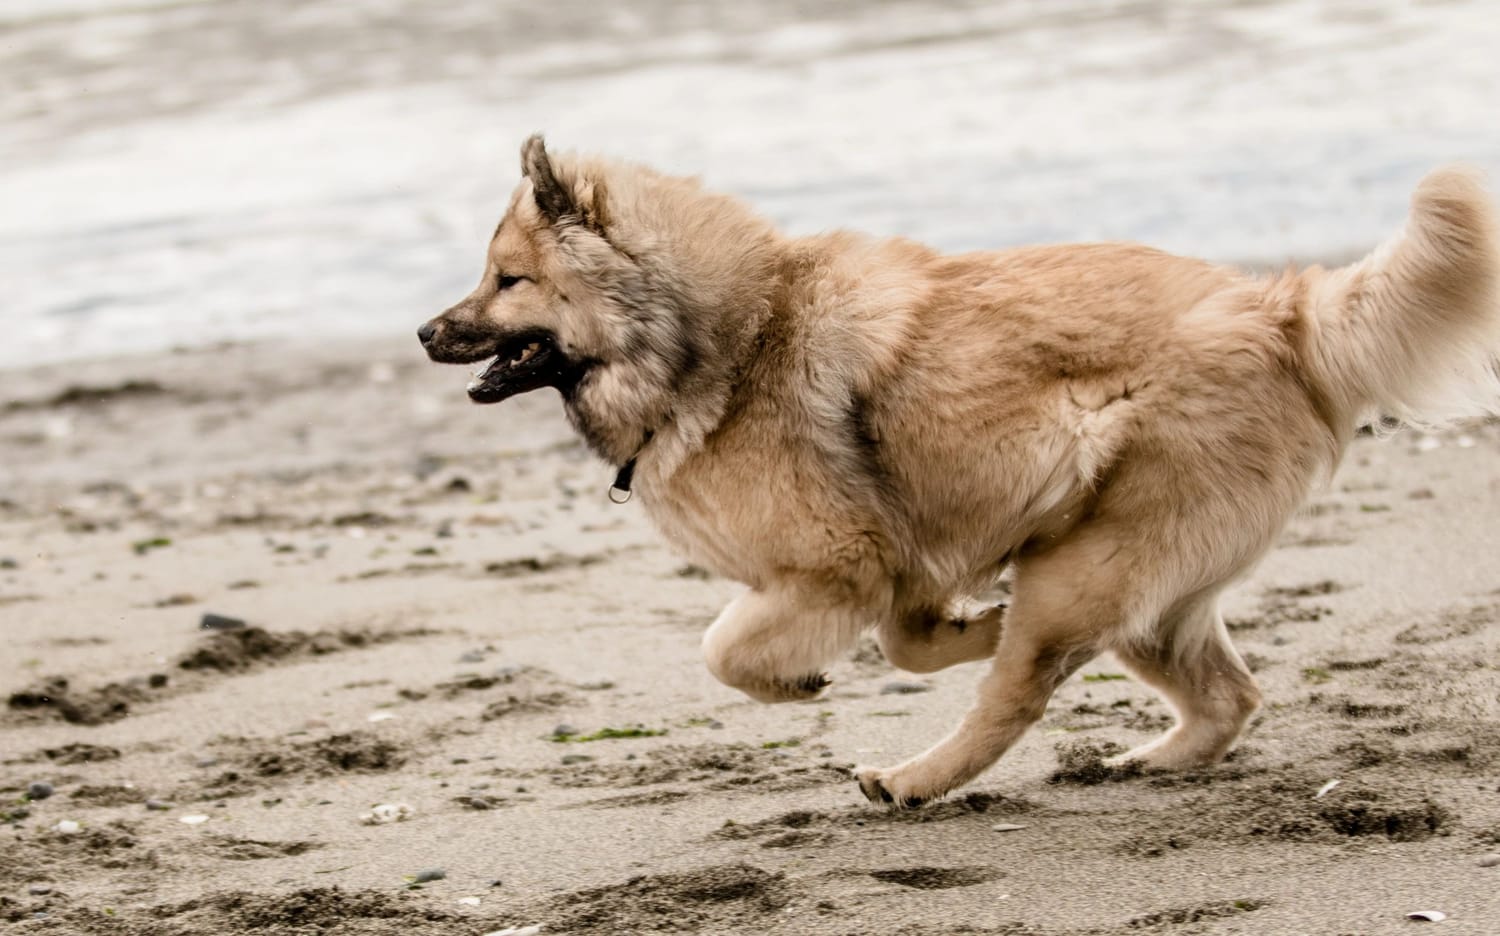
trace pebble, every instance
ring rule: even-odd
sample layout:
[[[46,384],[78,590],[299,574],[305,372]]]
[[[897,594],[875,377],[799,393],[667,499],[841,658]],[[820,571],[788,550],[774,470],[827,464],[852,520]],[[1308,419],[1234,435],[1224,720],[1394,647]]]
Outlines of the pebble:
[[[457,902],[458,904],[466,906],[479,906],[481,902],[480,898],[472,896],[459,898]]]
[[[484,934],[484,936],[537,936],[542,930],[541,925],[530,925],[521,927],[511,927]]]
[[[200,629],[204,630],[219,631],[239,629],[244,628],[246,624],[245,620],[209,612],[202,615],[200,619]]]
[[[373,825],[404,821],[413,816],[414,810],[408,805],[403,803],[389,804],[391,803],[377,805],[369,812],[360,815],[359,819],[362,824]]]
[[[484,652],[477,650],[470,650],[458,657],[456,662],[464,664],[475,664],[483,662],[485,658]]]
[[[726,726],[720,721],[714,720],[709,722],[708,727],[711,730],[722,730]]]
[[[1024,824],[1006,823],[999,823],[992,825],[992,831],[1003,832],[1009,832],[1022,830],[1028,827]]]
[[[560,762],[564,765],[570,765],[589,762],[594,760],[593,756],[580,754],[569,754],[562,757]]]
[[[29,783],[27,790],[27,796],[29,800],[36,801],[45,800],[53,795],[54,791],[54,787],[49,783],[40,781]]]
[[[881,689],[881,694],[913,694],[931,691],[932,687],[924,683],[903,681],[893,681],[885,684]]]
[[[59,834],[75,834],[81,830],[81,824],[73,820],[61,820],[53,827]]]
[[[206,768],[218,765],[218,758],[211,756],[204,756],[195,760],[195,766],[201,768]]]
[[[1493,867],[1500,866],[1500,853],[1495,853],[1486,855],[1480,858],[1477,863],[1479,867]]]
[[[20,568],[18,561],[10,557],[0,558],[0,569],[12,570]]]
[[[33,884],[28,887],[28,894],[34,896],[45,896],[51,894],[53,889],[50,885],[40,884]]]
[[[414,875],[412,879],[414,883],[426,883],[434,881],[442,880],[446,878],[446,871],[442,868],[430,868],[420,870]]]
[[[209,817],[201,814],[189,815],[180,817],[179,821],[185,824],[192,825],[197,825],[209,821]]]
[[[167,802],[156,799],[148,799],[144,805],[146,810],[151,811],[166,811],[172,809],[172,804]]]
[[[559,737],[578,734],[578,728],[566,723],[561,723],[554,727],[552,734],[555,737]]]
[[[1411,920],[1431,922],[1441,922],[1447,918],[1446,913],[1436,910],[1424,910],[1411,912],[1406,914],[1406,918]]]
[[[148,676],[148,687],[155,689],[164,688],[168,685],[169,678],[166,674],[160,673],[155,673]]]

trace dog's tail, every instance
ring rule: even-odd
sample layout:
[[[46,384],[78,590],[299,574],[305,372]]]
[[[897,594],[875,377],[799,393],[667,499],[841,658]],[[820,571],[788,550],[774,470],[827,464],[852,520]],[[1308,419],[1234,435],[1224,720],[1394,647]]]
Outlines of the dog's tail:
[[[1500,412],[1500,235],[1492,203],[1476,171],[1449,167],[1430,173],[1416,188],[1404,230],[1361,261],[1337,270],[1307,272],[1308,295],[1301,326],[1307,331],[1302,360],[1338,416],[1357,424],[1376,423],[1434,426],[1464,418]]]

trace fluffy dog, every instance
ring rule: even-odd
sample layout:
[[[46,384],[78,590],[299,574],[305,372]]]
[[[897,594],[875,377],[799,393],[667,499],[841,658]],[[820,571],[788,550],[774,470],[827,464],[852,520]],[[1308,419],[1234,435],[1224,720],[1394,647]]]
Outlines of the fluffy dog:
[[[748,586],[707,630],[702,647],[714,676],[763,702],[811,699],[829,683],[823,668],[870,629],[892,664],[918,673],[989,658],[973,709],[944,741],[900,766],[855,772],[870,800],[912,807],[974,779],[1039,719],[1053,690],[1088,659],[1109,650],[1173,707],[1176,726],[1124,758],[1167,769],[1210,763],[1224,756],[1261,700],[1254,681],[1228,638],[1218,607],[1221,590],[1256,564],[1313,484],[1331,473],[1359,426],[1436,422],[1494,411],[1500,398],[1500,262],[1492,206],[1474,174],[1444,168],[1419,184],[1404,231],[1355,265],[1258,276],[1129,244],[1050,246],[946,256],[913,242],[840,232],[788,239],[738,201],[639,166],[572,155],[550,156],[537,136],[522,146],[522,180],[490,242],[479,287],[418,331],[432,360],[453,364],[495,359],[468,387],[472,400],[488,404],[544,386],[559,389],[574,428],[635,492],[663,534],[692,559]],[[1009,608],[967,609],[963,603],[1015,566]]]

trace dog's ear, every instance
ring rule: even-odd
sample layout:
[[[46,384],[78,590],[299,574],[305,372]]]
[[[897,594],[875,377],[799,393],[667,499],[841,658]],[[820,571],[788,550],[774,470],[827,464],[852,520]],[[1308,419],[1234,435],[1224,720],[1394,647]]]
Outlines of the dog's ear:
[[[558,179],[550,158],[546,152],[543,137],[539,134],[534,134],[526,140],[521,149],[521,162],[522,174],[532,182],[535,201],[542,214],[549,220],[555,223],[564,216],[578,214],[571,193]]]
[[[534,196],[538,209],[549,222],[556,224],[565,220],[584,224],[602,235],[604,226],[603,187],[598,180],[583,178],[571,166],[557,166],[546,152],[543,137],[535,133],[522,145],[521,160],[523,176],[532,182]]]

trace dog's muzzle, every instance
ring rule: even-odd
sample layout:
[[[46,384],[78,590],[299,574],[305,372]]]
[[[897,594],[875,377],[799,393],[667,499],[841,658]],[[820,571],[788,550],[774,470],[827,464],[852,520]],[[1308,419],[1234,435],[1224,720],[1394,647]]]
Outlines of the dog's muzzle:
[[[581,368],[573,363],[559,346],[554,333],[546,329],[526,329],[498,336],[493,333],[484,335],[468,330],[460,324],[439,317],[418,328],[418,337],[431,359],[440,363],[469,364],[478,362],[482,364],[467,387],[470,398],[477,403],[495,403],[513,396],[543,387],[555,387],[566,392],[577,383]]]

